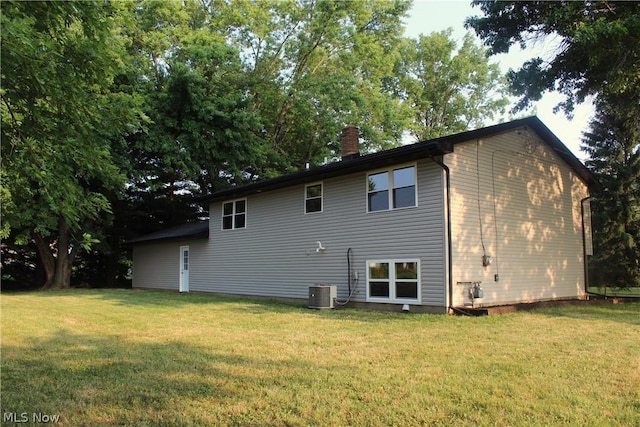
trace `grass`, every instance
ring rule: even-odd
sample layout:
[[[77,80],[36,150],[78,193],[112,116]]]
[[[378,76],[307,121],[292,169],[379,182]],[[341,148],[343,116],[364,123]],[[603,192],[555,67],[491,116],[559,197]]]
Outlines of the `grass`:
[[[38,424],[32,414],[60,415],[57,425],[76,426],[329,425],[371,426],[376,425],[486,425],[497,426],[536,425],[616,426],[640,425],[640,303],[572,306],[477,318],[372,312],[361,310],[314,311],[292,305],[192,294],[122,290],[74,290],[70,291],[2,294],[1,408],[6,425],[11,425],[5,414],[27,415],[28,422],[20,425]]]

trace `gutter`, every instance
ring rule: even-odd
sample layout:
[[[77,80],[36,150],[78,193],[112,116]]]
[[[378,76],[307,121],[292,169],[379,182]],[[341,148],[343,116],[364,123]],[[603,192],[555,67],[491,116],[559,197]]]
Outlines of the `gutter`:
[[[447,286],[448,296],[447,310],[449,314],[455,310],[452,303],[453,299],[453,290],[452,267],[452,242],[451,219],[450,173],[450,168],[440,160],[434,158],[429,149],[431,147],[427,147],[427,152],[432,161],[433,161],[444,170],[446,179],[446,204],[447,226],[447,268],[448,282]]]
[[[580,200],[581,214],[581,219],[583,247],[583,261],[585,284],[584,283],[585,290],[585,295],[590,295],[588,290],[589,286],[589,282],[587,250],[586,234],[585,225],[585,208],[584,203],[592,198],[592,196],[588,196]]]

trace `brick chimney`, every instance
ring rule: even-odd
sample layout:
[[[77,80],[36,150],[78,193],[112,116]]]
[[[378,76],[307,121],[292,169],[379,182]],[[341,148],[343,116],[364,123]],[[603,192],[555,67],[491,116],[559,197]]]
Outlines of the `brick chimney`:
[[[359,128],[350,124],[342,129],[341,138],[342,136],[342,159],[343,161],[352,159],[360,156],[359,144],[360,132]]]

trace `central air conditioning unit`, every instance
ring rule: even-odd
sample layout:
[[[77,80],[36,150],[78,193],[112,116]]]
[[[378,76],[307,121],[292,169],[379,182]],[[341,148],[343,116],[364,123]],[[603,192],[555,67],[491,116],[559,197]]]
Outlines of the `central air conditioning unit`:
[[[337,297],[337,286],[333,285],[314,285],[309,287],[309,303],[308,307],[315,309],[334,309],[334,301]]]

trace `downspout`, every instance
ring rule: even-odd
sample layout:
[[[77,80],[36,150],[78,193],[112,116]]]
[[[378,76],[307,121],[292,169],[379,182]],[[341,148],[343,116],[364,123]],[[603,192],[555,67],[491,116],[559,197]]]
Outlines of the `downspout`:
[[[588,299],[589,292],[588,290],[589,286],[589,282],[587,250],[586,234],[585,223],[585,209],[584,202],[591,199],[593,196],[588,196],[580,200],[581,212],[582,240],[583,240],[583,261],[585,284],[585,294]]]
[[[452,243],[451,220],[451,208],[450,185],[450,171],[447,165],[441,161],[433,157],[433,156],[428,150],[427,153],[431,159],[444,170],[446,179],[446,204],[447,226],[447,239],[448,267],[447,265],[448,273],[448,312],[450,313],[455,310],[452,305],[453,297],[452,263]]]

